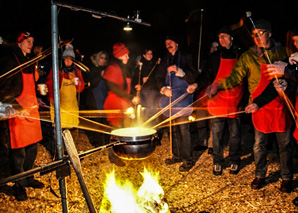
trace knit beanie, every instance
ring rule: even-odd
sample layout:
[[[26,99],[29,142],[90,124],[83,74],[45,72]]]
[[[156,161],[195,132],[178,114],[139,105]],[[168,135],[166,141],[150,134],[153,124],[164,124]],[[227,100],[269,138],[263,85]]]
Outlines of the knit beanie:
[[[69,58],[75,59],[75,55],[72,44],[68,44],[68,46],[67,44],[63,53],[62,58],[71,57]]]
[[[32,37],[34,37],[28,32],[20,32],[17,36],[17,42],[20,43],[27,39],[27,38]]]
[[[165,42],[167,40],[171,40],[178,44],[179,44],[180,41],[179,40],[177,36],[173,35],[169,35],[165,37]]]
[[[129,51],[127,47],[122,43],[119,42],[119,43],[114,44],[113,49],[113,54],[115,58],[118,58],[124,55],[129,53]]]
[[[228,26],[224,26],[218,31],[218,35],[222,33],[228,34],[232,37],[234,37],[234,33],[230,27]]]
[[[261,29],[266,30],[270,32],[272,32],[272,29],[271,24],[268,20],[262,19],[260,19],[256,21],[255,25],[256,29]],[[252,30],[254,30],[253,28]]]

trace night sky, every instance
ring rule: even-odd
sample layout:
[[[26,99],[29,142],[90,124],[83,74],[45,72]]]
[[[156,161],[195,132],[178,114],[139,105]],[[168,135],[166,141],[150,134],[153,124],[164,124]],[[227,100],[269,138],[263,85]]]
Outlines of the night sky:
[[[153,48],[155,52],[155,56],[159,57],[163,55],[165,50],[164,45],[164,39],[166,35],[176,35],[180,40],[180,47],[186,47],[195,54],[198,54],[201,20],[202,17],[202,33],[201,54],[203,58],[211,42],[217,39],[217,32],[222,26],[235,24],[239,22],[241,17],[245,15],[246,11],[251,11],[254,22],[259,18],[266,18],[272,22],[273,32],[273,38],[286,45],[286,34],[288,30],[293,28],[298,22],[298,0],[276,2],[257,0],[248,1],[189,0],[185,0],[177,2],[166,0],[141,0],[137,1],[113,0],[104,1],[98,0],[60,0],[62,2],[123,17],[134,16],[135,12],[139,9],[142,21],[150,23],[151,27],[136,24],[132,24],[133,31],[125,33],[122,29],[126,23],[115,19],[107,17],[99,19],[93,18],[89,13],[71,10],[68,8],[58,7],[58,25],[59,35],[62,40],[73,38],[73,46],[83,54],[87,56],[95,52],[103,50],[110,52],[114,43],[120,41],[126,43],[131,52],[131,58],[141,53],[144,47],[149,46]],[[11,38],[16,32],[25,30],[32,32],[35,36],[36,43],[41,43],[46,47],[50,47],[51,43],[51,0],[2,0],[0,3],[0,36],[7,38]],[[244,48],[248,47],[252,41],[247,29],[250,29],[250,23],[247,19],[245,22],[247,27],[243,27],[235,31],[236,35],[235,41]],[[191,14],[188,24],[184,20]]]

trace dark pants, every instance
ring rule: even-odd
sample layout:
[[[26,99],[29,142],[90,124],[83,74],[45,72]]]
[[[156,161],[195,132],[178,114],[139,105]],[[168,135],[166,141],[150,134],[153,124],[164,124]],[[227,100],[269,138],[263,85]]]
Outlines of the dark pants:
[[[279,149],[280,166],[281,174],[281,178],[284,180],[292,180],[293,178],[293,169],[292,148],[290,141],[290,129],[285,132],[277,132],[275,133]],[[255,129],[255,142],[253,148],[255,164],[256,168],[255,172],[255,176],[261,178],[265,178],[267,170],[267,152],[268,134],[263,133]]]
[[[196,111],[196,115],[197,119],[201,119],[203,120],[199,120],[196,124],[198,132],[198,144],[203,146],[207,146],[211,148],[213,146],[212,143],[212,138],[210,133],[211,131],[211,120],[209,119],[203,119],[209,116],[210,116],[207,110],[200,110],[200,109]]]
[[[224,161],[223,154],[223,142],[224,130],[226,123],[227,122],[229,130],[229,161],[233,164],[240,164],[241,158],[240,160],[241,154],[241,130],[240,119],[234,118],[215,118],[213,119],[212,120],[212,124],[213,146],[213,163],[216,164],[220,164]]]
[[[192,148],[189,125],[187,122],[187,124],[175,125],[172,126],[172,134],[173,132],[172,139],[172,153],[175,158],[179,158],[183,160],[185,162],[191,162],[193,161],[192,152]],[[181,122],[187,120],[187,117],[182,117],[175,119],[175,123]]]
[[[10,155],[11,173],[12,175],[16,174],[32,169],[34,165],[34,162],[37,156],[37,147],[38,147],[37,143],[36,143],[26,147],[17,149],[10,149]],[[31,176],[20,180],[16,182],[16,186],[20,186],[25,187],[27,184],[27,180],[29,180],[33,178],[33,176]]]

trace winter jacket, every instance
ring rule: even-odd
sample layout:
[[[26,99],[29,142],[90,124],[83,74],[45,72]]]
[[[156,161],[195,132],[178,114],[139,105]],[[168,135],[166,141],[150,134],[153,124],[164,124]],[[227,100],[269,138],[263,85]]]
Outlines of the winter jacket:
[[[267,58],[255,45],[242,54],[234,66],[232,72],[227,78],[218,80],[219,85],[219,89],[229,89],[234,87],[238,85],[242,82],[245,77],[247,77],[248,85],[248,90],[250,94],[249,103],[251,103],[251,93],[255,90],[259,83],[261,74],[261,63],[265,64],[269,64]],[[271,63],[278,61],[283,60],[288,57],[287,55],[286,48],[279,43],[272,41],[271,47],[267,49],[267,52]]]
[[[20,95],[23,89],[23,80],[21,71],[25,73],[34,73],[34,65],[31,65],[31,66],[16,70],[10,74],[5,76],[0,79],[0,101],[4,103],[8,103],[17,104],[16,98]],[[12,69],[29,60],[29,57],[25,57],[22,52],[20,48],[16,45],[13,45],[10,49],[8,53],[4,55],[0,58],[0,75],[2,75],[6,73]],[[15,108],[18,109],[18,105],[16,105]]]
[[[169,53],[167,53],[165,57],[162,59],[157,71],[155,79],[156,79],[156,86],[159,92],[161,88],[165,86],[166,79],[167,73],[167,68],[172,65],[176,65],[178,67],[182,69],[185,74],[182,78],[184,80],[189,84],[190,84],[194,83],[197,76],[199,72],[195,68],[194,64],[193,63],[191,54],[182,51],[178,49],[175,54],[174,56]]]

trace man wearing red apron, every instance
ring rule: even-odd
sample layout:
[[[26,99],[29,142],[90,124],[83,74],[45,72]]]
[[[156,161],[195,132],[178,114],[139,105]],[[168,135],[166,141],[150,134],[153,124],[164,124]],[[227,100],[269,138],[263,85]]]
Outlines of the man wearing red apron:
[[[212,136],[213,138],[213,175],[222,175],[222,165],[224,161],[223,150],[223,139],[226,123],[228,124],[229,134],[229,159],[231,164],[230,169],[230,174],[237,174],[239,171],[241,159],[241,126],[239,117],[234,114],[230,114],[237,112],[239,103],[242,98],[243,92],[242,84],[230,89],[220,91],[211,99],[207,103],[209,114],[218,116],[211,121]],[[219,65],[215,81],[221,78],[224,78],[228,76],[237,60],[237,57],[239,53],[238,49],[233,44],[234,35],[232,31],[229,27],[224,27],[220,29],[218,34],[220,46],[219,50],[215,53],[213,55],[213,58],[217,60]],[[209,63],[215,64],[214,61]]]
[[[292,152],[290,141],[290,130],[291,122],[287,111],[279,96],[266,105],[260,110],[253,114],[253,122],[255,129],[255,141],[253,149],[256,167],[255,174],[255,178],[251,184],[251,189],[261,189],[265,184],[265,179],[267,171],[266,146],[267,145],[268,133],[275,133],[279,148],[280,165],[282,182],[281,183],[280,191],[285,192],[292,192],[293,167]],[[255,24],[256,29],[252,29],[252,36],[256,45],[245,52],[241,56],[235,65],[229,77],[218,84],[213,86],[210,91],[210,96],[216,93],[218,89],[226,88],[230,88],[240,83],[245,76],[248,80],[248,88],[251,95],[251,99],[250,102],[260,94],[268,84],[269,80],[264,75],[265,64],[272,63],[279,60],[284,60],[287,56],[286,48],[271,38],[272,34],[271,24],[268,20],[260,19]]]
[[[30,67],[22,69],[21,67],[20,71],[13,76],[1,80],[1,88],[0,97],[3,103],[11,103],[14,108],[10,107],[6,107],[6,114],[10,117],[9,121],[10,149],[10,158],[12,174],[20,173],[33,168],[37,153],[37,144],[42,138],[41,126],[39,116],[35,84],[34,71],[33,67]],[[31,51],[34,39],[28,32],[21,32],[17,38],[17,46],[13,47],[11,54],[6,56],[7,58],[0,59],[2,67],[1,74],[4,73],[28,60],[27,56]],[[20,201],[26,200],[27,196],[25,187],[42,188],[44,184],[36,180],[32,176],[20,180],[15,183],[14,187],[16,194],[16,199]]]

